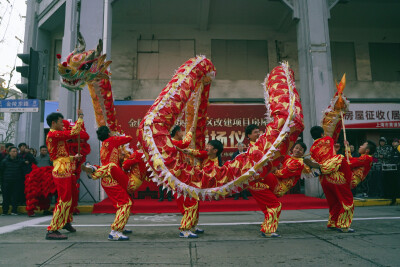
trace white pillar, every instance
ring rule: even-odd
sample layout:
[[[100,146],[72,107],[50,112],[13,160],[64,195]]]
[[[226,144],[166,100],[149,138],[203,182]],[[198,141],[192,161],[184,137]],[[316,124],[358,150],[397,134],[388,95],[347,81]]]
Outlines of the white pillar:
[[[319,0],[297,0],[295,1],[283,0],[287,5],[293,9],[293,18],[298,21],[297,26],[297,39],[299,64],[300,90],[301,102],[303,107],[305,128],[303,134],[304,141],[309,148],[313,142],[309,131],[312,126],[319,125],[322,117],[322,112],[327,108],[334,93],[329,32],[328,21],[330,17],[330,9],[339,1]],[[318,179],[306,182],[306,194],[312,196],[317,196],[320,192]],[[318,183],[318,184],[308,185],[307,183]]]
[[[109,59],[111,55],[111,40],[112,18],[112,9],[111,2],[108,0],[101,1],[95,0],[86,0],[81,2],[80,21],[80,31],[86,43],[86,50],[96,49],[99,39],[103,39],[103,53],[107,53],[107,58]],[[88,89],[85,87],[82,92],[82,109],[85,115],[84,119],[87,132],[90,136],[89,143],[91,147],[91,152],[86,159],[93,164],[99,164],[100,154],[100,144],[97,138],[96,132],[97,128],[92,102]],[[98,200],[103,200],[106,196],[100,185],[99,181],[88,180],[85,175],[81,175],[82,180],[89,189],[90,193]],[[91,200],[91,199],[87,194],[84,199]],[[81,193],[85,194],[85,190],[81,190]]]
[[[76,44],[77,36],[78,10],[77,6],[79,2],[76,0],[71,0],[65,2],[65,15],[64,34],[62,42],[62,60],[66,59],[69,54],[74,50]],[[60,86],[59,95],[59,107],[60,111],[66,119],[70,119],[75,120],[77,116],[76,115],[76,98],[74,93]]]

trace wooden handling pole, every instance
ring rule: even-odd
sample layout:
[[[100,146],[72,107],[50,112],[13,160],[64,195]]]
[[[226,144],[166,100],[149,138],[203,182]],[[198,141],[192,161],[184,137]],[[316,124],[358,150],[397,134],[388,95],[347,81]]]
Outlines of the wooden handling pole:
[[[342,122],[342,126],[344,135],[345,147],[345,152],[348,163],[349,161],[348,149],[347,140],[345,126],[344,118],[343,113],[343,112],[341,109],[340,112]]]
[[[81,91],[83,90],[79,90],[78,93],[78,110],[82,109],[81,108]],[[81,141],[80,138],[80,134],[79,132],[78,139],[78,155],[80,155],[81,145],[80,146]]]

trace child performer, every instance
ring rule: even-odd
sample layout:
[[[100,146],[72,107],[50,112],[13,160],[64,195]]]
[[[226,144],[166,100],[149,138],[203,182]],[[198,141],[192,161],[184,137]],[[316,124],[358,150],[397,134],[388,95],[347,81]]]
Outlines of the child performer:
[[[370,170],[373,163],[372,155],[376,152],[376,144],[373,142],[368,140],[361,146],[358,151],[361,156],[359,157],[352,157],[348,150],[346,152],[348,155],[350,160],[349,165],[352,172],[351,185],[350,183],[351,189],[355,188],[363,181],[364,181]],[[347,142],[347,148],[348,146],[348,141],[344,141]]]

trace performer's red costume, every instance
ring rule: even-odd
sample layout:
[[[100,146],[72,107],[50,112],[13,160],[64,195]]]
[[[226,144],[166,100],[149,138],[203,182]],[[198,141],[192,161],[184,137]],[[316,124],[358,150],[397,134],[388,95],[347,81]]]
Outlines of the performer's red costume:
[[[311,157],[318,163],[320,164],[321,173],[320,178],[321,185],[324,191],[329,207],[329,218],[327,226],[331,228],[335,227],[341,229],[347,229],[350,227],[352,220],[354,211],[353,196],[350,189],[351,171],[349,166],[343,155],[336,155],[334,147],[335,140],[327,135],[326,137],[315,140],[310,150]]]
[[[359,157],[351,157],[351,155],[349,155],[350,163],[349,161],[350,168],[352,172],[352,176],[350,185],[352,189],[356,188],[362,181],[364,181],[369,172],[371,168],[373,163],[373,157],[367,154],[364,154]]]
[[[176,197],[177,205],[182,215],[183,215],[179,229],[182,231],[186,231],[196,227],[199,219],[199,201],[193,198],[186,197],[180,196],[181,197]],[[172,137],[172,144],[181,149],[186,149],[190,145],[192,138],[192,133],[190,130],[185,136],[184,140],[177,140]],[[191,150],[194,156],[198,157],[202,159],[207,159],[207,151],[199,151]],[[183,157],[187,155],[179,154]]]
[[[65,131],[59,131],[51,129],[47,136],[46,141],[50,157],[53,162],[54,168],[52,172],[54,182],[57,188],[58,197],[58,201],[53,212],[53,218],[50,224],[47,228],[48,231],[56,231],[64,227],[65,223],[69,223],[73,220],[71,207],[72,205],[72,189],[74,181],[73,176],[72,160],[69,155],[69,151],[67,143],[67,140],[74,138],[78,135],[81,130],[83,119],[79,118],[75,126],[71,130]]]
[[[250,183],[248,188],[254,198],[265,215],[265,218],[260,231],[268,236],[276,232],[278,225],[282,205],[278,198],[282,196],[290,190],[298,181],[304,168],[303,159],[290,156],[286,156],[281,168],[273,173],[270,173],[265,177],[259,180]]]
[[[129,136],[111,136],[102,142],[102,145],[100,153],[100,157],[102,166],[96,166],[99,168],[91,174],[93,179],[101,179],[101,185],[117,210],[114,222],[111,226],[111,230],[122,232],[130,216],[130,209],[133,203],[131,198],[128,193],[129,177],[122,169],[119,162],[119,147],[130,142],[133,138]]]
[[[192,135],[193,135],[191,131],[190,131],[184,136],[186,137],[182,140],[177,140],[173,138],[172,137],[172,141],[173,145],[181,149],[187,149],[190,144],[192,140]]]
[[[81,164],[86,161],[86,156],[90,153],[91,149],[89,144],[87,142],[90,138],[87,132],[83,123],[81,128],[82,128],[79,134],[80,138],[80,149],[79,154],[83,156],[80,160],[76,160],[72,161],[73,177],[73,182],[71,190],[72,194],[72,204],[71,209],[72,213],[77,213],[81,212],[77,209],[79,197],[79,189],[80,185],[77,181],[80,179],[81,169]],[[78,154],[78,139],[75,137],[74,139],[68,140],[69,154],[74,155]],[[70,130],[71,126],[67,120],[63,120],[65,130]]]

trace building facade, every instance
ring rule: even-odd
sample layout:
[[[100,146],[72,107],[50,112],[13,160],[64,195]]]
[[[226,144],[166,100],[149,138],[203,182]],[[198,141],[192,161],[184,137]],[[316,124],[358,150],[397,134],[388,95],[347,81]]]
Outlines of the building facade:
[[[394,0],[201,0],[37,0],[29,0],[26,23],[25,52],[31,47],[37,50],[48,52],[47,90],[48,100],[59,101],[60,111],[68,118],[74,119],[77,104],[76,95],[60,87],[56,66],[56,54],[60,53],[64,59],[75,47],[78,29],[86,40],[86,49],[94,49],[99,39],[103,39],[104,44],[103,51],[112,62],[111,68],[114,96],[116,100],[154,100],[178,67],[189,58],[201,54],[211,58],[218,72],[211,90],[210,99],[222,99],[226,101],[263,99],[261,83],[269,71],[281,61],[288,61],[295,72],[296,82],[302,100],[306,128],[303,137],[309,147],[312,142],[308,132],[311,126],[319,124],[323,110],[328,106],[335,90],[334,79],[340,80],[344,72],[347,77],[346,95],[356,102],[363,103],[373,102],[397,105],[399,101],[400,83],[400,20],[395,10],[400,10],[400,2]],[[20,119],[18,141],[26,141],[37,147],[44,142],[43,117],[38,114],[27,114]],[[93,109],[91,105],[83,105],[92,148],[89,162],[99,163],[99,144],[96,140]],[[366,138],[378,139],[382,131],[369,131],[353,135],[353,139]],[[103,197],[98,183],[88,181],[87,186],[94,196],[99,199]],[[82,103],[90,103],[88,90],[84,90]],[[308,195],[315,195],[316,186],[310,185]],[[395,126],[388,134],[400,136]],[[37,134],[30,133],[24,129],[33,129]]]

